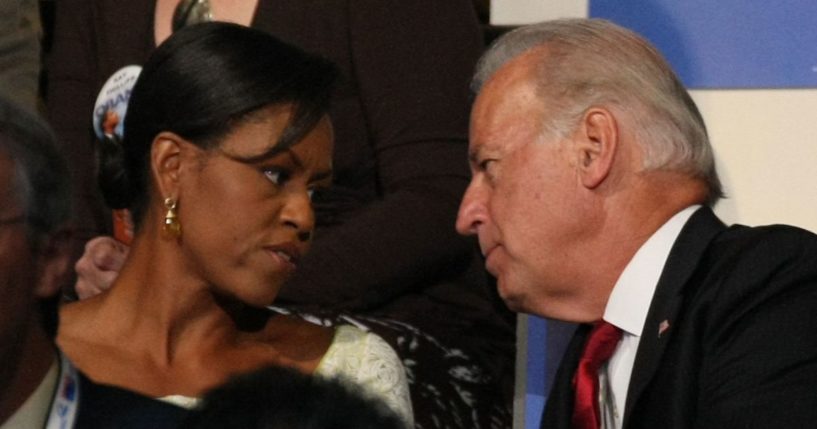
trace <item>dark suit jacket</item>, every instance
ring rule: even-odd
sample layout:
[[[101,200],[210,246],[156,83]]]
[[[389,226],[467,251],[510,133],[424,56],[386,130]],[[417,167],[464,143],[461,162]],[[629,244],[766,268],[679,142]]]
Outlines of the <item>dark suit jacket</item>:
[[[121,389],[115,387],[97,384],[80,373],[80,399],[74,429],[168,429],[177,427],[186,413],[184,409]]]
[[[801,229],[780,225],[752,228],[741,226],[725,227],[707,207],[692,215],[673,246],[655,291],[638,349],[628,391],[623,424],[627,428],[800,428],[817,426],[817,236]],[[569,428],[573,402],[571,382],[589,327],[580,326],[568,347],[558,372],[543,415],[542,429]],[[658,336],[661,321],[669,322],[669,329]]]

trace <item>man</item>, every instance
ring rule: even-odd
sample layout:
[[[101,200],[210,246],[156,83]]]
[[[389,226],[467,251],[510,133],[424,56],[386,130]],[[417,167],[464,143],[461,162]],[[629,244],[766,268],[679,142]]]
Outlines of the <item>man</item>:
[[[52,341],[56,311],[54,298],[69,264],[65,235],[59,227],[67,220],[69,209],[69,191],[66,166],[55,148],[50,131],[39,119],[0,97],[0,297],[0,421],[0,428],[68,428],[173,427],[183,414],[177,408],[115,388],[97,385],[78,373],[56,349]]]
[[[657,51],[636,34],[603,20],[560,20],[518,29],[501,38],[481,59],[473,84],[478,94],[472,111],[470,156],[473,178],[461,204],[457,227],[462,234],[477,234],[487,268],[497,279],[499,292],[511,309],[581,324],[563,359],[543,416],[542,428],[727,428],[814,427],[817,416],[817,236],[786,225],[754,228],[722,225],[710,209],[722,193],[704,123],[688,93]]]

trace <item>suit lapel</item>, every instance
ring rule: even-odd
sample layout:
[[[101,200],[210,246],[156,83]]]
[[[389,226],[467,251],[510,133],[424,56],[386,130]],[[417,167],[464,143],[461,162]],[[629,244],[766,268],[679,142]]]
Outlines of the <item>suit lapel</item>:
[[[674,332],[672,324],[676,320],[682,304],[681,294],[684,286],[689,280],[712,239],[726,227],[709,208],[702,208],[694,213],[684,227],[673,245],[657,285],[640,341],[629,385],[623,422],[626,428],[633,408],[638,401],[657,370],[664,351]]]

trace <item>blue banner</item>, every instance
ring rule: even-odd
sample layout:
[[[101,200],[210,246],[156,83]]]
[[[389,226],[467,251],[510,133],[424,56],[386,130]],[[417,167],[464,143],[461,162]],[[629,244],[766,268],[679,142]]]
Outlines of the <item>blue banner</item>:
[[[753,0],[590,0],[589,16],[609,19],[642,34],[659,48],[688,87],[694,88],[817,88],[817,0],[782,0],[773,2]]]

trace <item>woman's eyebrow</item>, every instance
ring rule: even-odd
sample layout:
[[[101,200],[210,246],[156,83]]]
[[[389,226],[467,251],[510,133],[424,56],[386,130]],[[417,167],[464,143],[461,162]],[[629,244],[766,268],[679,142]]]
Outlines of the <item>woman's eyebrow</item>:
[[[311,177],[310,181],[313,182],[318,182],[332,177],[333,171],[332,169],[328,169],[326,170],[320,171],[316,173]]]
[[[272,146],[260,154],[245,156],[238,155],[219,148],[219,151],[226,156],[234,160],[250,164],[262,162],[275,157],[283,153],[288,152],[292,154],[289,147],[284,147],[277,145]]]
[[[317,172],[311,176],[310,181],[314,182],[329,178],[333,175],[333,171],[331,167],[330,168],[323,170]],[[294,151],[288,150],[290,156],[293,163],[297,168],[301,169],[305,169],[304,162],[300,158]]]

